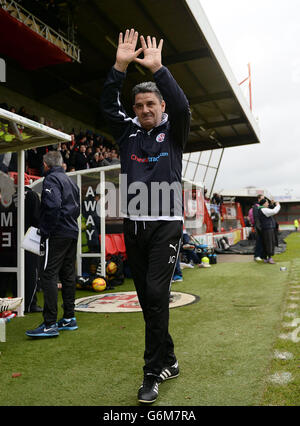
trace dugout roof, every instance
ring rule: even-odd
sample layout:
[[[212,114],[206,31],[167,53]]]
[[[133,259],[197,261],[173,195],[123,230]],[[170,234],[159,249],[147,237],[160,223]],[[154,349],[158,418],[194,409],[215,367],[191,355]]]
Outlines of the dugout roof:
[[[74,19],[77,27],[76,38],[80,48],[80,61],[41,68],[33,71],[25,70],[14,60],[7,59],[7,86],[12,89],[90,125],[106,133],[110,133],[99,110],[99,100],[103,83],[108,72],[114,61],[119,32],[133,27],[143,35],[151,35],[164,39],[163,62],[170,70],[186,94],[191,106],[192,114],[191,132],[185,152],[191,152],[259,143],[259,133],[257,124],[198,0],[80,0],[69,0],[74,6]],[[131,113],[130,93],[132,86],[151,77],[146,70],[131,63],[129,68],[123,94],[123,102],[129,114]]]

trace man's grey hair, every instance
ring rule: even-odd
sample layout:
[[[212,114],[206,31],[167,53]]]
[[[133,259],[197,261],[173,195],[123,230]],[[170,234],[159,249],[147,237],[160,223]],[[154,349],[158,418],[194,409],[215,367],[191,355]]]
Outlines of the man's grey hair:
[[[142,93],[148,93],[150,92],[156,94],[156,95],[161,103],[163,100],[163,99],[162,95],[157,86],[154,82],[150,81],[146,82],[143,82],[139,84],[138,84],[132,89],[132,93],[133,103],[135,103],[135,98],[137,94]]]
[[[43,156],[43,160],[47,165],[50,169],[51,168],[55,166],[62,166],[63,162],[63,159],[61,153],[58,151],[50,151]]]

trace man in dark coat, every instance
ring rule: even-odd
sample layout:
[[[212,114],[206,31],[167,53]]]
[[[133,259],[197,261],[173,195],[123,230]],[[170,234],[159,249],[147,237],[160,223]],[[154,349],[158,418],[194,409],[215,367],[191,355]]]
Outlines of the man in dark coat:
[[[43,255],[43,264],[40,277],[41,284],[44,295],[44,308],[43,312],[44,322],[34,330],[29,330],[25,333],[31,337],[50,337],[59,335],[59,330],[74,330],[78,328],[74,312],[75,290],[76,286],[75,279],[75,268],[77,248],[78,230],[77,219],[80,213],[80,206],[79,187],[66,175],[62,166],[63,162],[62,157],[59,151],[50,151],[43,157],[45,174],[41,198],[41,211],[39,223],[41,238],[41,251]],[[57,322],[57,301],[58,291],[57,284],[59,276],[62,286],[62,291],[64,315],[62,319]]]

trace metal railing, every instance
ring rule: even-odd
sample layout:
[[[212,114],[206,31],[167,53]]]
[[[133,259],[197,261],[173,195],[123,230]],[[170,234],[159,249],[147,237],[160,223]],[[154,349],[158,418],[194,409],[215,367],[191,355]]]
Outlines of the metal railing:
[[[55,45],[59,48],[70,57],[74,60],[80,63],[80,50],[78,46],[68,40],[63,36],[37,18],[33,14],[22,7],[16,1],[12,0],[0,0],[0,7],[2,8],[12,16],[48,41]]]

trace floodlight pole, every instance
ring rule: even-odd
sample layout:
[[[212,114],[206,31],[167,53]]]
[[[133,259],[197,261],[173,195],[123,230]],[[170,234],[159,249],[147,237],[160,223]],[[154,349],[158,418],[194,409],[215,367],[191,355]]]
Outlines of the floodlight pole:
[[[17,284],[17,289],[18,297],[22,297],[22,302],[18,309],[18,316],[24,316],[25,280],[25,261],[24,250],[22,247],[22,243],[24,236],[24,222],[25,210],[24,206],[25,200],[24,175],[25,171],[25,155],[24,150],[18,151],[18,198],[17,221]]]

